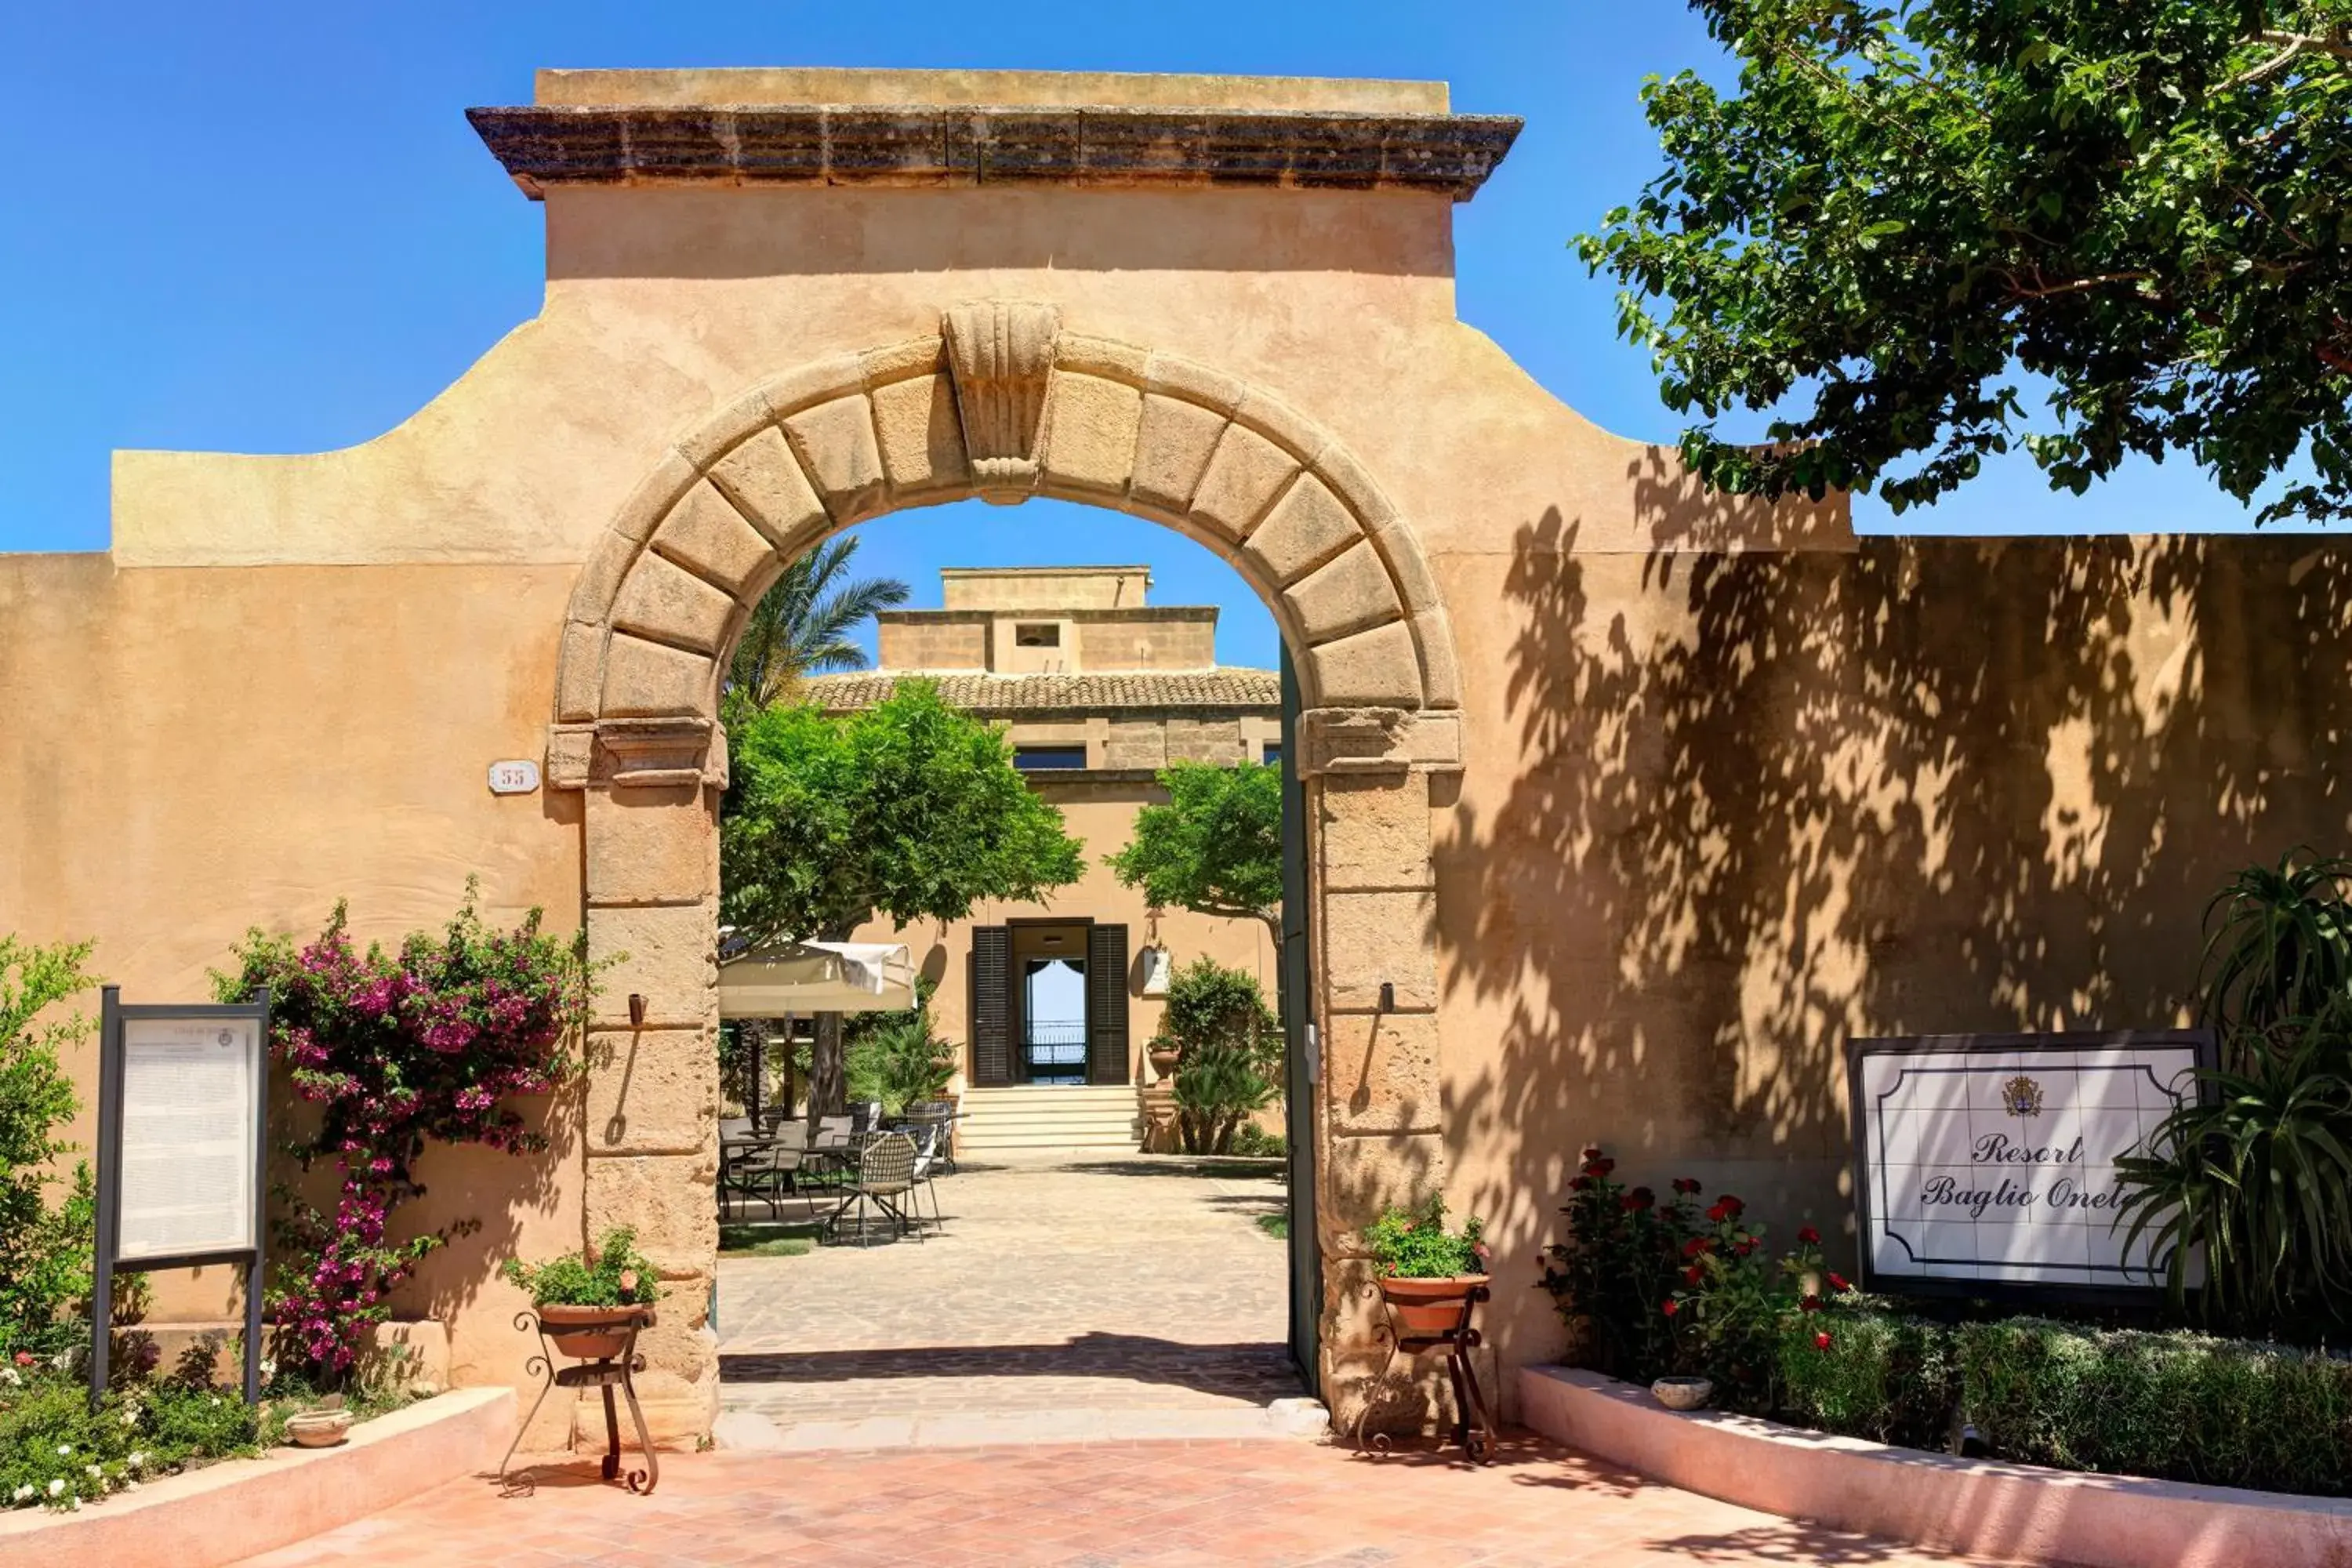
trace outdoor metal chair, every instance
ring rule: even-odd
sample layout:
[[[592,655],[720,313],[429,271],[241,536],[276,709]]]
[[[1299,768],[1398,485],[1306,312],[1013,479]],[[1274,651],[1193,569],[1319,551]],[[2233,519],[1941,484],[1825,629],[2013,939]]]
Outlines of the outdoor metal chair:
[[[860,1152],[855,1173],[845,1181],[842,1201],[825,1223],[825,1227],[837,1240],[841,1220],[853,1205],[857,1209],[858,1245],[866,1246],[866,1209],[869,1203],[881,1210],[899,1235],[911,1228],[907,1211],[901,1205],[914,1189],[915,1143],[902,1133],[886,1133],[870,1140]],[[919,1225],[912,1226],[919,1240],[924,1239]]]
[[[835,1185],[855,1159],[859,1141],[854,1131],[853,1118],[845,1115],[819,1117],[813,1131],[809,1132],[804,1168],[813,1181],[824,1185]]]
[[[956,1101],[946,1100],[908,1101],[903,1119],[909,1128],[933,1124],[940,1128],[940,1135],[935,1151],[938,1170],[942,1173],[954,1174],[957,1169],[953,1149],[953,1129],[959,1116]]]
[[[919,1234],[922,1221],[919,1199],[924,1191],[929,1194],[932,1211],[932,1224],[940,1234],[944,1235],[944,1224],[934,1179],[949,1131],[946,1125],[935,1121],[910,1126],[906,1132],[914,1144],[916,1152],[911,1178],[913,1188],[909,1205]]]
[[[720,1144],[721,1162],[719,1183],[723,1217],[729,1194],[743,1199],[757,1198],[767,1205],[772,1219],[779,1216],[781,1194],[793,1188],[802,1153],[782,1150],[770,1141],[751,1139],[730,1140],[723,1136]]]

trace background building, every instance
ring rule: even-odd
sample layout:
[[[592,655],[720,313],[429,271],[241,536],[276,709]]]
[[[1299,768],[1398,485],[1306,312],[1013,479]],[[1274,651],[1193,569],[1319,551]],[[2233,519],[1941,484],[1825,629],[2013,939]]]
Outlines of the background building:
[[[935,680],[945,701],[1008,729],[1014,761],[1084,842],[1085,878],[1042,903],[987,902],[967,921],[898,930],[881,921],[860,930],[858,941],[907,941],[922,972],[938,984],[934,1004],[940,1033],[963,1044],[964,1149],[1134,1147],[1147,1043],[1159,1026],[1166,966],[1204,955],[1255,973],[1271,1005],[1277,987],[1273,934],[1260,922],[1151,909],[1103,863],[1128,842],[1138,808],[1163,798],[1156,770],[1182,760],[1223,763],[1278,761],[1281,729],[1278,674],[1215,664],[1216,606],[1150,606],[1146,566],[944,569],[942,608],[881,613],[876,671],[814,678],[810,695],[830,711],[845,713],[882,702],[910,675]]]

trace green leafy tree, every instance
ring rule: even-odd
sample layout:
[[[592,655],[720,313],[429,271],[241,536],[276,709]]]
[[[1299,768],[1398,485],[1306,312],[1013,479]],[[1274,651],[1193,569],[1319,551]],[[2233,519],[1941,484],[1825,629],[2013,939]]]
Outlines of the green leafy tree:
[[[79,1343],[88,1330],[70,1316],[76,1303],[86,1302],[91,1289],[94,1208],[89,1166],[79,1165],[59,1205],[47,1202],[47,1188],[60,1184],[56,1164],[72,1147],[55,1135],[78,1110],[74,1087],[59,1063],[59,1052],[88,1034],[90,1021],[82,1015],[54,1016],[37,1027],[34,1019],[95,983],[83,967],[92,946],[87,942],[42,948],[0,932],[0,1355],[53,1353]]]
[[[2055,0],[2004,5],[1986,0],[1692,0],[1739,67],[1737,91],[1721,90],[1687,70],[1643,89],[1667,168],[1578,246],[1589,265],[1621,280],[1620,330],[1653,351],[1668,404],[1702,420],[1684,435],[1685,458],[1714,487],[1771,495],[1875,489],[1896,509],[1934,500],[1976,475],[1986,458],[2022,444],[2056,487],[2080,491],[2131,455],[2186,454],[2242,500],[2305,454],[2309,465],[2261,515],[2343,516],[2352,506],[2352,0]],[[1776,410],[1762,448],[1725,443],[1716,422],[1731,409]],[[2020,371],[2052,387],[2045,415],[2028,419]]]
[[[836,537],[792,563],[754,607],[738,643],[727,677],[724,702],[730,728],[749,713],[796,697],[803,679],[811,674],[865,668],[867,661],[863,649],[851,637],[857,626],[878,611],[905,604],[911,592],[904,582],[891,578],[853,578],[848,575],[859,542]]]
[[[753,715],[732,738],[731,780],[721,824],[722,920],[753,941],[846,940],[867,920],[885,915],[896,923],[963,920],[982,900],[1034,901],[1080,878],[1082,843],[1066,833],[1060,812],[1029,788],[1000,731],[946,705],[929,682],[908,680],[884,703],[843,720],[809,707],[775,707]],[[837,1112],[845,1100],[840,1015],[819,1016],[812,1066],[811,1112]]]
[[[1243,763],[1232,766],[1181,762],[1157,775],[1171,799],[1139,809],[1129,843],[1105,859],[1123,884],[1141,889],[1151,904],[1227,918],[1251,918],[1264,922],[1279,946],[1283,832],[1280,768],[1275,764]]]

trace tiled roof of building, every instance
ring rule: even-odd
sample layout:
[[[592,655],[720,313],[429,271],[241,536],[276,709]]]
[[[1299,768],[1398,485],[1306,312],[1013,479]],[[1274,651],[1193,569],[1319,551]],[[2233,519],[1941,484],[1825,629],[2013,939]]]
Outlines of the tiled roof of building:
[[[982,714],[1056,710],[1105,711],[1122,709],[1278,709],[1280,702],[1279,677],[1275,671],[1233,667],[1202,670],[1073,674],[1001,674],[979,672],[860,672],[818,676],[806,682],[812,696],[827,710],[843,710],[870,707],[888,699],[901,678],[933,680],[947,704]]]

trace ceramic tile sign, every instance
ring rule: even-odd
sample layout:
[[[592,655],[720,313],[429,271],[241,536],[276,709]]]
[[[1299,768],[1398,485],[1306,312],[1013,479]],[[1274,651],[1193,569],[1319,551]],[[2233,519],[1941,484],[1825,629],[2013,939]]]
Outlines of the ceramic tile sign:
[[[1847,1050],[1862,1285],[1880,1292],[2011,1299],[2101,1297],[2160,1289],[2166,1258],[2148,1257],[2146,1235],[2126,1252],[2117,1161],[2141,1150],[2159,1122],[2198,1089],[2197,1070],[2212,1065],[2212,1038],[2202,1031],[2021,1036],[1938,1036],[1853,1039]],[[2192,1258],[2191,1285],[2202,1273]]]

